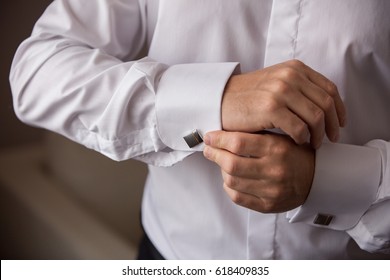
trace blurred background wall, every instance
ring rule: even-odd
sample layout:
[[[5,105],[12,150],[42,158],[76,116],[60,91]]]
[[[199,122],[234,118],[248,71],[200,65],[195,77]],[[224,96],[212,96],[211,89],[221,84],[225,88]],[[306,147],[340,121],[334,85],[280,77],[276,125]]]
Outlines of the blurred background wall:
[[[8,79],[10,65],[17,47],[30,33],[35,22],[49,4],[51,0],[13,0],[0,2],[1,45],[0,58],[0,189],[1,259],[130,259],[135,257],[137,244],[141,234],[139,223],[139,210],[143,185],[147,171],[143,164],[130,160],[125,162],[117,163],[58,135],[22,124],[14,115]]]

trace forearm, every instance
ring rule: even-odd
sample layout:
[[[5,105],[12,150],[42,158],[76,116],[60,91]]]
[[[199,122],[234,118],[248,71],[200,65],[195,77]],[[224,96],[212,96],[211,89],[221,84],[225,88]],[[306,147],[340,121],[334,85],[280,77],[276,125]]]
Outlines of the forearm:
[[[202,148],[198,147],[189,148],[186,144],[183,137],[196,128],[202,134],[209,130],[220,129],[220,111],[221,97],[224,85],[236,66],[236,63],[195,64],[168,66],[149,59],[144,59],[132,62],[124,62],[95,50],[89,50],[81,46],[68,47],[49,54],[45,49],[50,45],[58,45],[59,41],[38,43],[36,47],[29,46],[23,55],[23,46],[19,51],[19,58],[15,63],[11,74],[16,112],[19,117],[27,123],[54,131],[116,160],[122,160],[136,157],[149,163],[159,165],[172,164],[187,155]],[[150,155],[167,149],[178,151],[180,155],[168,155],[164,151],[160,156]],[[30,59],[23,58],[41,47],[42,53]],[[163,158],[165,163],[159,161]]]
[[[156,165],[171,165],[197,150],[184,146],[183,136],[193,129],[197,129],[204,133],[208,128],[220,129],[220,108],[222,91],[236,64],[222,63],[197,65],[193,64],[172,67],[148,58],[132,61],[145,42],[145,26],[142,8],[138,6],[137,1],[132,1],[123,6],[114,1],[89,2],[69,1],[55,1],[48,9],[36,25],[33,33],[18,49],[12,66],[10,78],[14,99],[14,107],[19,118],[29,124],[54,131],[116,160],[135,158]],[[92,25],[92,20],[97,17],[101,19],[99,26]]]
[[[18,50],[11,72],[11,84],[14,97],[14,106],[16,113],[20,119],[29,124],[54,131],[117,160],[136,155],[135,149],[141,142],[151,150],[159,143],[153,143],[153,119],[151,111],[140,121],[139,113],[147,111],[150,104],[154,104],[155,96],[153,89],[147,88],[146,83],[154,83],[149,79],[158,79],[167,67],[156,62],[141,61],[135,62],[123,62],[97,49],[91,49],[75,41],[70,42],[68,38],[48,38],[44,40],[32,37],[25,42]]]
[[[66,1],[59,0],[52,3],[35,25],[32,35],[20,45],[17,51],[11,68],[10,79],[14,100],[14,106],[17,116],[28,124],[45,128],[59,133],[88,147],[95,149],[112,158],[119,160],[136,155],[135,147],[142,143],[150,150],[159,145],[151,134],[151,113],[143,123],[136,120],[137,112],[146,110],[154,102],[155,94],[144,85],[152,79],[157,79],[168,66],[156,63],[153,67],[145,62],[125,62],[125,57],[134,58],[143,45],[145,34],[142,10],[137,1],[131,1],[122,6],[116,1],[83,2],[70,0]],[[99,17],[99,25],[92,24]],[[136,100],[143,100],[142,104]],[[146,139],[143,143],[142,138]]]

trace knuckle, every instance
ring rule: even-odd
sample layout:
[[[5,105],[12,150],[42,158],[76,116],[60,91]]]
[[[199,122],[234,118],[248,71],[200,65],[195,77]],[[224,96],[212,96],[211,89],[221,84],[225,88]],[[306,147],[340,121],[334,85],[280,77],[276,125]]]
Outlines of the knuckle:
[[[314,112],[314,114],[313,123],[315,127],[321,127],[322,123],[324,123],[325,118],[325,114],[324,111],[321,110],[317,108]]]
[[[289,151],[289,147],[286,142],[278,142],[277,144],[273,145],[272,150],[273,150],[273,154],[277,154],[280,158],[280,156],[284,157]]]
[[[262,208],[261,212],[268,213],[274,213],[280,211],[281,207],[285,201],[289,199],[288,192],[285,191],[285,186],[282,184],[278,184],[280,185],[276,185],[268,191],[267,196],[266,198],[262,198],[261,208]]]
[[[270,198],[271,197],[273,201],[279,201],[284,199],[285,195],[285,188],[276,186],[272,189],[272,193],[270,194]]]
[[[231,200],[236,204],[239,205],[243,205],[244,203],[244,197],[242,193],[235,191],[237,192],[233,192],[230,196]]]
[[[328,112],[329,111],[335,106],[335,104],[333,98],[329,95],[327,95],[324,99],[324,110]]]
[[[241,138],[236,135],[229,140],[229,144],[231,152],[238,154],[245,149],[245,141]]]
[[[336,95],[338,91],[337,87],[335,83],[331,81],[328,81],[326,85],[327,92],[331,95],[334,96]]]
[[[305,143],[308,137],[309,131],[307,124],[303,122],[299,122],[294,128],[294,132],[293,130],[294,137],[293,137],[297,142],[298,140],[298,144],[301,144]]]
[[[264,213],[273,213],[275,208],[275,203],[273,201],[268,199],[264,199],[261,206],[261,212]]]
[[[274,166],[273,166],[270,172],[270,176],[272,177],[274,182],[280,182],[284,181],[287,177],[288,172],[287,172],[286,168],[282,165],[276,165]],[[274,189],[276,189],[275,187]]]
[[[273,82],[273,91],[276,93],[282,93],[284,94],[290,91],[290,87],[288,83],[283,80],[279,79],[275,79]],[[287,75],[284,73],[279,74],[282,76]]]
[[[295,67],[303,67],[304,65],[305,64],[301,61],[297,59],[292,59],[287,62],[287,63],[292,66]]]
[[[226,175],[224,179],[224,182],[227,187],[232,188],[236,187],[237,185],[237,181],[236,177],[230,175]]]
[[[281,78],[289,81],[297,79],[299,75],[297,71],[292,67],[288,66],[289,67],[285,67],[280,70],[280,76]]]
[[[238,162],[236,160],[232,159],[227,159],[225,162],[225,166],[224,170],[227,174],[232,175],[236,174],[239,168],[238,166]]]

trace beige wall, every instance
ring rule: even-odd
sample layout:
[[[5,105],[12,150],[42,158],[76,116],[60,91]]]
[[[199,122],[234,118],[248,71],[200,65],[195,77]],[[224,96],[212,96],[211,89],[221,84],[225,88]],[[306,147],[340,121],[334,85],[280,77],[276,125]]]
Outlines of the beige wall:
[[[139,223],[139,211],[144,182],[147,170],[145,165],[131,160],[119,163],[114,162],[95,152],[87,149],[60,136],[22,124],[15,116],[12,106],[12,101],[8,79],[10,65],[17,47],[31,32],[33,25],[51,0],[14,0],[0,2],[1,45],[0,58],[0,121],[1,128],[0,147],[0,216],[1,230],[0,243],[1,247],[0,254],[1,259],[125,259],[134,257],[136,245],[141,235]]]
[[[41,130],[29,127],[23,124],[16,119],[12,106],[12,102],[8,78],[9,70],[12,60],[14,54],[18,45],[30,34],[34,23],[44,10],[47,5],[52,1],[49,0],[14,0],[10,1],[0,1],[0,36],[1,40],[0,63],[0,122],[2,130],[2,137],[0,137],[0,147],[6,147],[20,144],[32,141],[39,141],[43,135]]]

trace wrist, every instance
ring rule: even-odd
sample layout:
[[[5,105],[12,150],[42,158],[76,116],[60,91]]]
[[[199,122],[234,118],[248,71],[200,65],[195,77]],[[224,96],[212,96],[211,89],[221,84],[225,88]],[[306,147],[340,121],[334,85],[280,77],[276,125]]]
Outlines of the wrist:
[[[245,104],[250,96],[247,96],[246,91],[243,86],[245,83],[245,75],[241,74],[236,75],[232,75],[229,79],[224,89],[222,97],[221,110],[221,121],[222,129],[226,131],[232,131],[251,132],[247,127],[247,121],[249,113],[246,104]],[[251,82],[247,81],[247,85]]]

